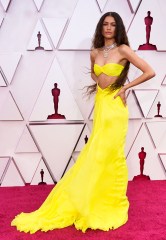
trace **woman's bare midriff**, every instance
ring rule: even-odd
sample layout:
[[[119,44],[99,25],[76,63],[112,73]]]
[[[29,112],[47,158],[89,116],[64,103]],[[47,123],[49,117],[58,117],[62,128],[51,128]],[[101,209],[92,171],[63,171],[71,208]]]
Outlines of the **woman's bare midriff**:
[[[106,88],[112,84],[116,81],[118,77],[116,76],[107,76],[106,74],[102,73],[98,76],[98,83],[99,87],[103,89]]]

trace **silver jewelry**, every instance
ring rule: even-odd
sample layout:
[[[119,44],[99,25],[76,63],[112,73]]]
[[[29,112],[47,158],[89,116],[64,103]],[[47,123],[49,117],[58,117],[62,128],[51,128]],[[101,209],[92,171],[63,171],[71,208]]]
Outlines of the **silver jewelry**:
[[[104,58],[107,58],[110,50],[117,46],[117,43],[113,43],[112,45],[106,46],[103,47],[103,52]]]

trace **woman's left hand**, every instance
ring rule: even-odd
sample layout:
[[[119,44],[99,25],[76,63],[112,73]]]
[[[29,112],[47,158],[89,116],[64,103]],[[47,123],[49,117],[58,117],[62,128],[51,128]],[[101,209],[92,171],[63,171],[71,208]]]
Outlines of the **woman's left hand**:
[[[126,94],[125,93],[126,89],[124,87],[122,88],[121,88],[119,92],[114,96],[114,99],[119,96],[121,99],[125,107],[127,105],[126,102]]]

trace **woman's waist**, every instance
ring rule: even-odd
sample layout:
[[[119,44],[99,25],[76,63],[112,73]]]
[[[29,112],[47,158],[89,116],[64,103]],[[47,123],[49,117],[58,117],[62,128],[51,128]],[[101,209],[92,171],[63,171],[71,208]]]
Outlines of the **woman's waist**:
[[[106,76],[105,74],[101,74],[98,78],[98,82],[97,83],[100,87],[101,88],[103,89],[108,87],[109,86],[110,86],[115,83],[118,78],[117,76],[113,77],[114,76]]]
[[[115,89],[114,90],[111,86],[113,85],[111,84],[109,85],[104,88],[102,88],[97,82],[97,90],[96,95],[102,95],[100,94],[104,95],[102,94],[107,95],[115,95],[122,87],[123,86],[118,87]]]
[[[112,90],[111,85],[103,89],[97,84],[97,92],[95,98],[95,103],[100,105],[105,104],[107,105],[108,103],[109,106],[113,104],[115,106],[119,106],[125,108],[126,108],[126,105],[125,107],[120,96],[117,96],[115,99],[114,97],[119,91],[122,87],[122,86],[117,88],[117,89]]]

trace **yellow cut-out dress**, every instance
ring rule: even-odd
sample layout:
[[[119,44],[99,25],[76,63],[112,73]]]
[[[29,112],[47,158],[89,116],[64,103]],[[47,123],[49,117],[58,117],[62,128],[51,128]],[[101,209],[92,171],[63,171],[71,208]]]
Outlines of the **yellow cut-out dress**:
[[[83,148],[76,162],[73,166],[56,185],[38,210],[30,213],[22,213],[15,217],[11,224],[12,226],[16,226],[19,231],[34,233],[39,230],[44,231],[52,230],[58,228],[63,228],[74,224],[76,228],[85,232],[87,228],[96,229],[100,229],[106,231],[110,229],[115,229],[126,223],[128,219],[128,213],[129,203],[126,194],[128,179],[128,173],[124,151],[125,139],[128,126],[128,108],[124,106],[120,97],[112,98],[119,90],[112,92],[109,86],[103,90],[97,84],[97,92],[95,98],[94,118],[92,132],[87,144]],[[106,65],[102,67],[97,65],[95,70],[96,76],[105,70],[112,68],[110,75],[116,71],[117,76],[122,72],[122,66]]]

